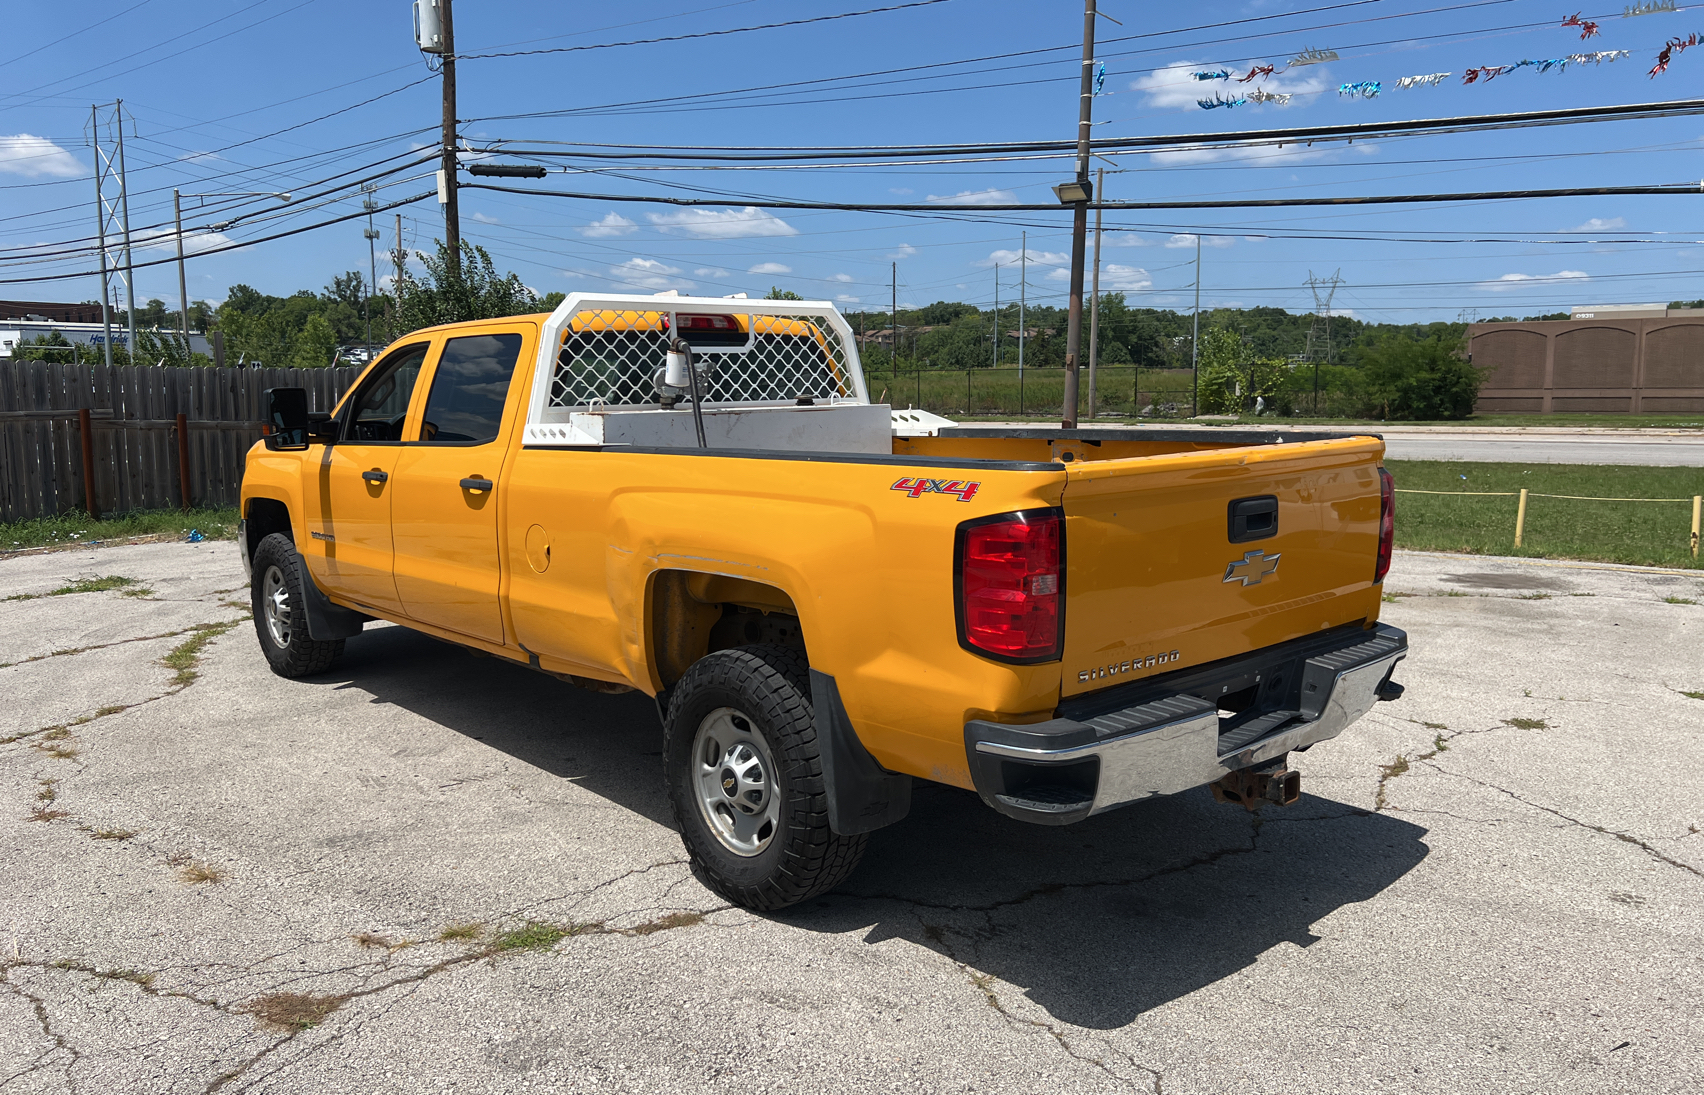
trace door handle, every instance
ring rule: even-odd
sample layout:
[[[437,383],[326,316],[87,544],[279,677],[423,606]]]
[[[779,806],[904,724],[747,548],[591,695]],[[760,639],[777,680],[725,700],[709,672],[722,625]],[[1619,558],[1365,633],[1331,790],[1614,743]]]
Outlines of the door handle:
[[[383,483],[388,480],[388,474],[381,470],[374,469],[362,472],[362,478],[370,482],[379,483]]]
[[[494,487],[493,481],[483,478],[472,477],[460,479],[460,487],[465,490],[490,492]]]

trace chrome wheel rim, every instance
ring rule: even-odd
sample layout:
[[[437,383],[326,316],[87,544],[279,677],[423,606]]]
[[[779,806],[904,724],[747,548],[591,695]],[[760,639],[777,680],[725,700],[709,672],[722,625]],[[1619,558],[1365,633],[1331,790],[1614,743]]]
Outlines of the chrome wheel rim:
[[[744,858],[759,855],[770,845],[779,827],[781,796],[775,782],[775,768],[767,746],[751,720],[736,709],[725,707],[714,709],[701,721],[693,740],[692,771],[700,812],[711,832],[726,849]]]
[[[262,579],[262,606],[265,623],[272,641],[280,648],[286,648],[290,645],[291,622],[292,615],[285,580],[280,568],[275,565],[267,567]]]

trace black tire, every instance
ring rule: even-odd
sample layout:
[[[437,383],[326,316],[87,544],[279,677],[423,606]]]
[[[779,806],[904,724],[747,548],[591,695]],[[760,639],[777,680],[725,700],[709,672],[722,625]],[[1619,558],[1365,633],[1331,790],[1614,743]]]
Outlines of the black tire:
[[[697,661],[674,688],[666,720],[663,753],[668,794],[695,873],[706,886],[733,903],[758,911],[776,911],[832,889],[854,872],[867,843],[866,835],[842,836],[830,828],[804,651],[781,646],[759,645],[716,651]],[[700,758],[694,754],[700,730],[729,708],[747,721],[744,732],[761,739],[774,763],[771,780],[778,810],[766,845],[754,854],[736,852],[715,829],[700,784]]]
[[[304,601],[304,583],[311,580],[303,571],[292,541],[286,534],[274,533],[263,538],[252,559],[251,608],[259,643],[272,671],[281,677],[298,678],[328,670],[344,649],[344,640],[316,641],[309,636]]]

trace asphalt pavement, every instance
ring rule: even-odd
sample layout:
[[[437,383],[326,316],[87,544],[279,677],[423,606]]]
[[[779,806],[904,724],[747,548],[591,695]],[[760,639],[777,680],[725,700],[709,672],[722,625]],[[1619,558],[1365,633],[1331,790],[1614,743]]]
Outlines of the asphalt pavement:
[[[922,786],[908,819],[875,835],[862,866],[838,892],[776,915],[728,908],[687,870],[659,779],[660,730],[647,697],[597,695],[393,626],[370,627],[329,675],[292,683],[270,675],[256,645],[233,544],[104,547],[0,560],[0,975],[0,1092],[718,1092],[1611,1093],[1704,1091],[1704,658],[1704,582],[1698,574],[1399,552],[1384,618],[1411,633],[1405,695],[1301,756],[1303,802],[1250,815],[1199,790],[1135,805],[1068,828],[1035,827],[994,815],[969,792]],[[113,574],[139,580],[125,590],[52,595],[70,579]]]

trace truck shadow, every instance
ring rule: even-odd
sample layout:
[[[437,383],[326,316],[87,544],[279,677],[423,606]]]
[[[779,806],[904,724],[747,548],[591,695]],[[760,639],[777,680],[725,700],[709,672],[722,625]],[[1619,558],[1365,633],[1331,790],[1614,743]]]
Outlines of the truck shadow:
[[[838,891],[768,917],[798,929],[835,934],[862,933],[869,944],[900,938],[937,952],[999,981],[984,986],[1010,1008],[1013,986],[1053,1018],[1089,1029],[1118,1029],[1141,1014],[1256,966],[1304,958],[1298,950],[1319,941],[1312,927],[1344,907],[1368,900],[1400,879],[1426,856],[1425,828],[1307,793],[1299,805],[1253,814],[1215,803],[1205,789],[1145,802],[1060,829],[1025,824],[995,814],[971,792],[919,782],[908,818],[872,835],[862,866]],[[354,640],[330,685],[368,693],[582,787],[661,826],[674,826],[659,774],[661,733],[652,701],[646,696],[593,694],[500,660],[481,658],[403,628],[381,628]]]

